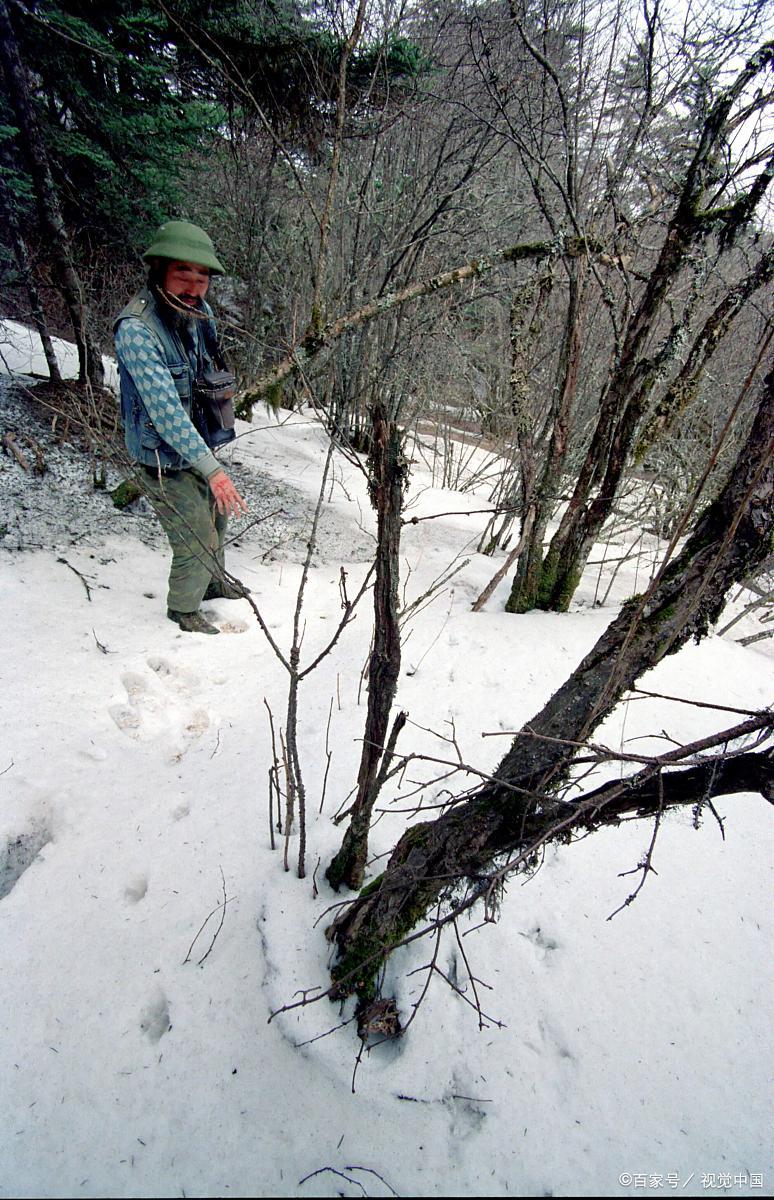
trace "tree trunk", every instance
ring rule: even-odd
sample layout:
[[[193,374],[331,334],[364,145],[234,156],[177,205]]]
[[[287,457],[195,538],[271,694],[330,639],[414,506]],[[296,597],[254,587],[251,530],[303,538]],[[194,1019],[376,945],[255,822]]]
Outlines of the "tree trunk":
[[[774,43],[767,43],[751,58],[729,88],[716,101],[707,115],[657,262],[627,328],[619,359],[602,396],[596,427],[567,508],[539,569],[533,564],[531,569],[539,583],[533,587],[535,606],[556,611],[566,610],[577,586],[590,551],[612,508],[641,420],[661,372],[676,352],[680,339],[672,335],[658,353],[649,356],[647,349],[664,303],[689,254],[714,228],[723,246],[731,239],[741,220],[751,217],[750,205],[760,201],[772,177],[773,163],[769,163],[742,198],[728,209],[709,213],[700,212],[700,204],[719,149],[723,144],[730,110],[749,82],[768,67],[774,58]],[[525,611],[529,597],[517,576],[508,610]],[[705,348],[711,353],[716,341],[710,339]]]
[[[5,223],[13,245],[13,249],[21,281],[27,293],[32,321],[40,337],[45,358],[48,366],[50,379],[53,384],[62,382],[58,363],[27,251],[26,245],[20,229],[13,197],[10,193],[1,172],[1,168],[6,165],[5,154],[0,153],[0,216]]]
[[[104,372],[101,358],[90,330],[88,315],[83,302],[82,287],[72,262],[68,235],[62,217],[46,150],[30,98],[25,69],[21,60],[6,0],[0,0],[0,58],[9,97],[21,135],[19,141],[33,183],[41,228],[46,238],[58,278],[60,290],[68,310],[78,351],[80,378],[100,387],[104,381]]]
[[[673,423],[694,397],[703,371],[720,342],[727,334],[734,320],[750,297],[774,278],[774,248],[770,248],[749,273],[730,289],[716,306],[696,336],[682,368],[657,405],[645,428],[640,432],[634,452],[636,460],[641,462],[650,447],[667,433]]]
[[[535,516],[527,543],[519,558],[510,596],[506,604],[506,611],[518,613],[544,606],[551,587],[550,573],[543,557],[543,543],[548,524],[555,510],[568,446],[570,417],[576,398],[580,366],[585,264],[578,260],[571,260],[567,265],[569,292],[561,354],[557,368],[551,436],[541,477],[524,503],[524,512],[534,505]]]
[[[371,816],[381,782],[379,767],[383,755],[391,710],[395,696],[400,669],[401,655],[398,611],[399,560],[403,490],[406,476],[406,463],[402,453],[401,436],[394,416],[388,414],[383,403],[377,400],[372,409],[372,444],[369,458],[371,499],[377,511],[378,524],[374,602],[374,639],[369,666],[368,707],[358,781],[358,790],[349,825],[339,851],[328,867],[326,877],[336,891],[343,883],[352,888],[361,887],[366,863]]]
[[[721,495],[702,514],[682,553],[664,569],[647,594],[629,601],[579,666],[517,738],[489,781],[434,821],[413,825],[398,842],[385,871],[336,919],[329,932],[340,954],[331,974],[338,994],[358,992],[363,1000],[373,997],[376,973],[390,952],[437,902],[464,884],[480,895],[491,887],[494,860],[505,854],[527,852],[568,817],[567,827],[577,816],[560,793],[578,747],[604,719],[641,674],[693,637],[699,639],[720,614],[728,588],[745,577],[769,554],[774,520],[774,370],[768,375],[753,426]]]

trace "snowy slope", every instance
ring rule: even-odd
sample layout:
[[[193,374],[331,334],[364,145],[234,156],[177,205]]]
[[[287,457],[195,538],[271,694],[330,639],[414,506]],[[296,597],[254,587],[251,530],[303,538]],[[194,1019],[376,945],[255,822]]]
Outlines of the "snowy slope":
[[[272,748],[265,700],[281,725],[288,680],[244,600],[207,605],[223,632],[217,639],[181,634],[163,615],[167,553],[109,526],[78,540],[61,533],[56,551],[0,552],[4,637],[0,774],[0,850],[6,846],[0,905],[2,1064],[0,1196],[618,1195],[771,1191],[769,1076],[771,810],[759,796],[724,799],[726,842],[711,821],[695,832],[688,812],[669,817],[657,843],[652,876],[634,905],[607,921],[629,893],[651,830],[632,822],[550,854],[533,880],[511,882],[499,924],[474,931],[463,941],[491,1021],[480,1031],[474,1011],[436,979],[406,1038],[365,1055],[351,1090],[358,1044],[352,1024],[312,1041],[352,1015],[326,1000],[268,1018],[304,990],[327,986],[324,910],[335,901],[322,876],[341,835],[330,819],[354,785],[365,713],[360,674],[370,640],[368,601],[329,657],[301,686],[300,747],[309,808],[308,878],[283,871],[282,850],[269,848],[267,781]],[[592,608],[590,578],[573,613],[504,615],[504,584],[481,615],[469,607],[497,564],[472,550],[485,516],[447,516],[406,528],[404,547],[407,599],[422,595],[457,555],[470,561],[409,626],[398,703],[411,714],[399,748],[449,758],[451,720],[465,761],[485,770],[499,760],[509,740],[480,734],[514,729],[536,711],[596,639],[616,610]],[[367,567],[350,549],[369,543],[374,528],[361,472],[337,459],[328,507],[330,526],[307,587],[303,661],[310,662],[339,621],[339,566],[352,594]],[[771,703],[771,659],[764,649],[712,636],[668,659],[647,677],[651,690],[749,708]],[[261,416],[238,444],[244,471],[306,496],[299,523],[312,512],[324,460],[323,437],[307,413],[282,424]],[[233,552],[230,567],[248,583],[276,641],[287,652],[300,566],[245,540]],[[597,735],[609,744],[662,733],[685,740],[721,727],[728,715],[642,698],[624,705]],[[388,971],[406,1017],[423,988],[430,948],[422,942],[398,953]],[[412,515],[482,509],[486,498],[431,490],[423,467],[414,466]],[[379,805],[388,810],[374,830],[374,854],[387,852],[403,826],[418,763]],[[466,965],[450,938],[438,961],[466,989]],[[634,574],[621,572],[615,597],[633,590]],[[21,468],[3,458],[0,488]],[[332,753],[321,815],[327,747]]]

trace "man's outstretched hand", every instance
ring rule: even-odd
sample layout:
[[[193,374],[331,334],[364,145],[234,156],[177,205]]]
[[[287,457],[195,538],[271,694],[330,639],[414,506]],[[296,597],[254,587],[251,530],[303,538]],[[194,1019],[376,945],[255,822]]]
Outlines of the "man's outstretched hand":
[[[209,486],[214,496],[219,513],[223,515],[237,516],[248,513],[248,507],[229,477],[224,471],[220,470],[209,478]]]

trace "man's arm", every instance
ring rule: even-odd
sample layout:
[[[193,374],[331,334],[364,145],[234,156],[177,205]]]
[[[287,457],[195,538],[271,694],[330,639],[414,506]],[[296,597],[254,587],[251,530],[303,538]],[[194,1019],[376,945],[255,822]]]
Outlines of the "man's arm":
[[[136,386],[152,424],[161,438],[209,483],[220,512],[235,515],[247,511],[247,506],[229,478],[196,429],[181,402],[168,367],[162,346],[143,322],[128,317],[119,324],[115,339],[117,353]]]
[[[174,384],[161,344],[143,322],[128,317],[119,324],[115,339],[117,352],[125,368],[131,376],[153,425],[159,436],[199,474],[207,479],[222,469],[184,409]]]

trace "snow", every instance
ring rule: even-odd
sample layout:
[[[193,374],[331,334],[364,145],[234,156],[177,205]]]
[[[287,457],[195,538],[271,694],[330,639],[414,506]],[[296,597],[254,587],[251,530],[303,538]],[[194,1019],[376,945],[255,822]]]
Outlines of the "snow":
[[[474,1010],[436,978],[406,1036],[364,1054],[351,1089],[359,1043],[352,1023],[312,1042],[353,1015],[325,999],[269,1017],[307,990],[327,987],[326,910],[338,900],[322,878],[343,831],[331,821],[354,784],[366,709],[360,675],[370,642],[369,597],[328,658],[301,684],[299,745],[308,799],[308,873],[302,881],[269,846],[267,784],[272,745],[265,699],[279,729],[287,697],[287,675],[244,600],[204,606],[223,634],[216,638],[181,634],[164,616],[167,551],[148,536],[152,519],[122,515],[89,486],[88,468],[61,449],[60,478],[73,480],[26,543],[13,521],[0,552],[4,644],[0,767],[0,917],[3,1092],[0,1101],[0,1196],[633,1195],[648,1192],[756,1194],[771,1189],[767,995],[771,995],[771,822],[759,795],[718,800],[727,839],[710,818],[696,832],[689,812],[669,816],[655,845],[655,869],[635,903],[607,921],[631,892],[652,828],[634,822],[551,852],[534,878],[510,881],[499,922],[474,931],[480,912],[460,929],[489,1021],[481,1031]],[[469,608],[498,563],[475,552],[486,496],[430,488],[427,468],[414,462],[410,516],[467,512],[405,527],[403,572],[407,602],[423,595],[454,560],[467,564],[408,623],[398,705],[411,713],[398,748],[450,760],[452,729],[464,761],[486,771],[503,755],[510,732],[535,713],[601,633],[616,609],[592,607],[597,572],[590,572],[571,614],[505,615],[503,582],[483,614]],[[248,584],[273,637],[287,654],[304,547],[325,459],[324,437],[309,412],[282,421],[257,413],[235,451],[254,506],[279,496],[286,514],[269,536],[260,525],[232,546],[230,568]],[[324,530],[306,590],[302,663],[310,663],[340,619],[340,567],[352,596],[363,577],[374,527],[362,470],[338,456],[326,497]],[[741,622],[727,638],[713,636],[666,659],[642,684],[653,691],[750,709],[772,702],[769,643],[740,647]],[[640,697],[622,705],[594,738],[648,752],[662,732],[685,741],[724,726],[732,715]],[[411,782],[443,771],[418,762],[380,800],[372,853],[385,854],[403,827]],[[423,989],[431,949],[426,940],[398,951],[387,971],[405,1020]],[[26,500],[30,523],[46,489],[7,456],[0,458],[0,496],[10,512]],[[465,965],[452,936],[443,942],[438,963],[471,996]],[[617,576],[610,604],[633,590],[635,563]],[[16,400],[0,393],[0,423],[21,419]],[[425,802],[435,803],[441,784],[427,787]]]
[[[28,375],[48,378],[49,373],[39,333],[22,323],[6,319],[0,319],[0,375]],[[54,337],[52,339],[62,379],[77,378],[79,369],[77,349],[73,343]],[[106,356],[102,360],[105,371],[106,386],[118,389],[118,375],[116,361]]]

